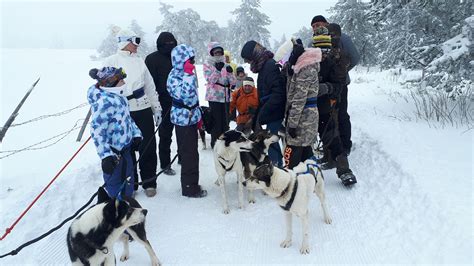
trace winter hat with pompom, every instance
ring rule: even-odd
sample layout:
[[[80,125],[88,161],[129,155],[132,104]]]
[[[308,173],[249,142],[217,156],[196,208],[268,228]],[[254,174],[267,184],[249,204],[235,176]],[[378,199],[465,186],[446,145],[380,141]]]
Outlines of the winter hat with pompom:
[[[98,81],[98,85],[104,87],[115,87],[115,86],[120,80],[125,79],[127,75],[126,74],[123,70],[122,68],[108,67],[104,67],[101,69],[94,68],[89,71],[89,76],[94,79]]]
[[[138,37],[136,33],[132,31],[125,29],[123,29],[119,31],[117,35],[118,45],[118,49],[121,50],[131,42],[126,40],[129,39],[133,37]]]
[[[323,49],[323,50],[327,50],[331,49],[332,45],[331,40],[331,35],[329,35],[329,32],[327,28],[325,27],[318,27],[315,31],[315,33],[313,37],[313,47],[317,47]]]

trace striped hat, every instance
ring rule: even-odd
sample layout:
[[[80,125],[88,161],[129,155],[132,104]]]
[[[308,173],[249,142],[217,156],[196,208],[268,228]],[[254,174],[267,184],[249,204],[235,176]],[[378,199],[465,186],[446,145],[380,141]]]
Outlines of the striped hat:
[[[331,37],[327,28],[325,27],[318,27],[315,31],[315,33],[312,39],[312,43],[313,47],[317,47],[323,49],[331,49],[332,45],[331,41]]]

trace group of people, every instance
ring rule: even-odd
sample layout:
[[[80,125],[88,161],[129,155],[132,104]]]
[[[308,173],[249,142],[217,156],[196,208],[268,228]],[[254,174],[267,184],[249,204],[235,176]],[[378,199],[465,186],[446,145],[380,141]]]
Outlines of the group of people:
[[[257,42],[252,40],[244,44],[240,55],[245,62],[250,64],[250,70],[258,75],[256,82],[246,74],[244,68],[232,63],[230,55],[218,42],[210,42],[208,46],[208,58],[202,66],[206,83],[206,99],[209,104],[212,128],[206,130],[210,132],[212,148],[221,134],[228,130],[230,120],[236,120],[238,130],[248,134],[266,127],[272,134],[286,133],[284,152],[278,142],[271,145],[268,156],[276,166],[291,168],[313,156],[313,145],[319,136],[324,155],[318,162],[323,169],[337,168],[336,172],[344,185],[351,185],[357,182],[349,166],[348,157],[351,147],[351,128],[347,107],[347,86],[350,82],[348,71],[358,63],[359,55],[349,37],[341,32],[339,25],[329,24],[323,16],[318,15],[312,19],[311,24],[314,33],[311,44],[306,49],[301,41],[292,39],[279,48],[276,55]],[[162,32],[156,42],[157,50],[146,57],[144,61],[136,54],[141,38],[129,30],[123,30],[118,33],[118,53],[104,60],[104,68],[90,70],[89,75],[98,82],[88,89],[88,100],[91,106],[91,134],[102,162],[103,176],[108,193],[115,197],[122,193],[130,197],[138,188],[139,178],[146,195],[152,197],[157,194],[156,185],[157,157],[155,132],[159,133],[158,152],[162,171],[169,176],[177,174],[171,167],[171,139],[175,128],[179,160],[181,164],[181,187],[183,196],[196,198],[205,197],[208,193],[199,184],[198,125],[202,120],[195,66],[195,51],[190,45],[179,44],[171,32]]]

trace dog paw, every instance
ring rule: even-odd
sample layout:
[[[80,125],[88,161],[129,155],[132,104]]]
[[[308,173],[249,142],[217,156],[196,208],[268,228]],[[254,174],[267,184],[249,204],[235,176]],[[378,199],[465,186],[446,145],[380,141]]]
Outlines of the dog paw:
[[[309,246],[305,245],[303,245],[300,249],[300,253],[304,255],[308,254],[310,253],[310,249]]]
[[[256,200],[254,199],[249,199],[248,203],[249,201],[249,204],[255,204],[256,202]]]
[[[224,209],[223,212],[225,214],[229,214],[230,213],[230,209],[228,208],[226,209]]]
[[[120,261],[124,262],[125,261],[129,259],[129,254],[124,254],[120,257]]]
[[[327,224],[331,224],[332,222],[332,218],[330,217],[326,217],[325,220],[326,225]]]
[[[291,238],[290,240],[285,239],[282,243],[281,241],[280,247],[285,248],[287,248],[291,246],[292,244]]]

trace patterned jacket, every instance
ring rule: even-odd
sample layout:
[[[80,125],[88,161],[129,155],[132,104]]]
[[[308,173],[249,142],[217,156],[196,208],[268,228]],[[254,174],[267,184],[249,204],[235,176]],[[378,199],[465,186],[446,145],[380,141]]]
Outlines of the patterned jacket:
[[[236,85],[236,79],[233,73],[228,73],[226,69],[226,64],[219,72],[214,65],[212,58],[211,58],[203,65],[203,69],[204,75],[206,82],[206,91],[205,100],[213,102],[220,102],[222,103],[230,101],[230,87]],[[211,42],[208,47],[208,52],[210,57],[210,52],[214,47],[221,46],[216,42]]]
[[[310,146],[316,139],[318,131],[318,123],[319,117],[317,105],[317,97],[319,88],[318,73],[320,68],[319,63],[322,57],[320,48],[307,48],[303,54],[298,59],[294,67],[293,65],[294,75],[288,78],[287,89],[286,120],[286,128],[296,128],[297,137],[293,138],[287,133],[287,144],[295,146]]]
[[[116,155],[113,149],[120,151],[125,147],[130,145],[133,138],[142,136],[140,131],[131,118],[127,98],[108,90],[113,90],[114,88],[101,89],[94,85],[88,89],[87,96],[88,101],[91,106],[91,120],[90,124],[91,130],[91,136],[97,149],[97,152],[100,158],[103,159],[109,156]]]
[[[189,58],[196,56],[193,48],[184,44],[181,44],[174,48],[171,53],[172,63],[173,67],[168,77],[167,84],[167,89],[171,97],[173,102],[171,110],[171,122],[176,125],[183,126],[187,126],[197,124],[201,119],[201,112],[199,106],[199,101],[197,87],[197,79],[196,75],[190,75],[184,72],[184,64]]]

